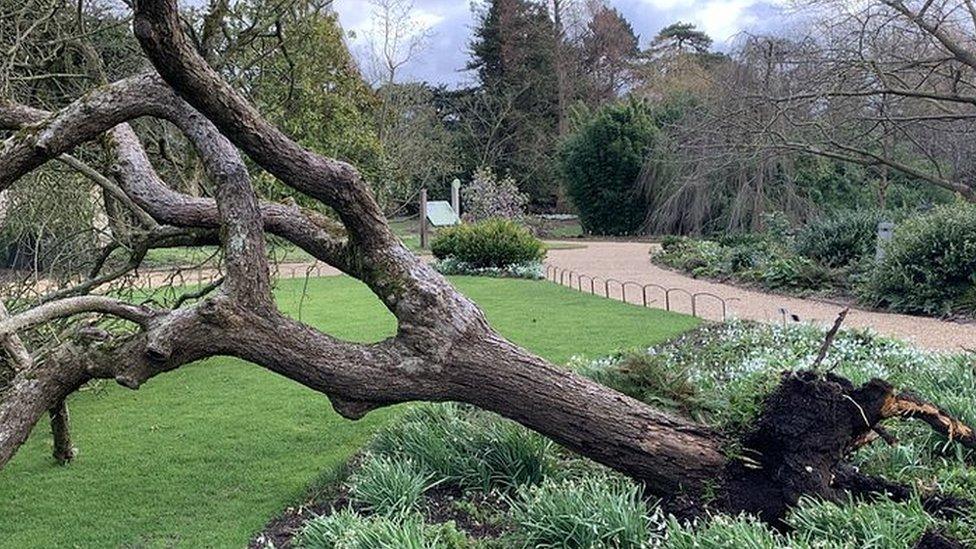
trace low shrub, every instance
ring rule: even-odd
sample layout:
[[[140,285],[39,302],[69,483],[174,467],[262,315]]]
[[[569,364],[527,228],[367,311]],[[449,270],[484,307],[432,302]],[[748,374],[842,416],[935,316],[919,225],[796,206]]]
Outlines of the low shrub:
[[[653,259],[664,265],[690,274],[696,277],[716,277],[730,274],[726,266],[724,249],[718,242],[707,240],[699,240],[683,238],[673,238],[662,244],[662,253],[655,255]]]
[[[433,255],[440,260],[451,258],[475,268],[505,268],[512,265],[541,261],[545,256],[545,246],[525,228],[513,221],[501,219],[491,219],[472,224],[463,224],[442,230],[433,242],[431,248]]]
[[[754,234],[725,237],[717,241],[680,238],[667,239],[662,245],[662,252],[654,256],[655,261],[668,267],[688,273],[695,277],[718,278],[730,278],[743,282],[757,284],[768,289],[799,291],[821,291],[837,286],[836,277],[829,270],[807,258],[799,256],[783,241],[763,235]]]
[[[955,312],[974,313],[971,307],[976,286],[976,204],[955,204],[938,207],[929,214],[908,219],[897,227],[892,239],[885,247],[885,256],[868,275],[857,290],[859,297],[870,305],[884,307],[901,312],[943,315]]]
[[[865,257],[872,257],[876,254],[877,240],[877,227],[880,222],[891,218],[891,214],[876,210],[865,211],[839,211],[816,219],[808,223],[797,232],[795,243],[796,250],[799,254],[827,267],[835,268],[849,265]]]
[[[779,256],[766,256],[745,276],[755,278],[766,288],[782,290],[816,290],[830,288],[835,285],[834,278],[828,270],[807,258],[793,255]]]
[[[432,481],[432,475],[418,467],[409,459],[401,458],[394,459],[386,456],[368,454],[360,467],[348,480],[350,499],[369,512],[384,515],[401,515],[418,509],[421,505],[424,492],[433,487],[436,483]]]
[[[319,517],[308,522],[298,537],[295,545],[301,549],[388,549],[392,548],[415,549],[464,549],[474,546],[463,533],[459,532],[453,522],[436,525],[425,524],[421,516],[416,515],[394,518],[379,515],[368,517],[364,517],[348,509],[344,509],[327,516]]]
[[[539,485],[521,489],[512,502],[511,517],[517,529],[516,537],[523,547],[595,548],[599,547],[632,548],[647,547],[664,522],[658,510],[651,513],[642,498],[640,488],[632,482],[615,476],[594,476],[578,479],[548,480]]]

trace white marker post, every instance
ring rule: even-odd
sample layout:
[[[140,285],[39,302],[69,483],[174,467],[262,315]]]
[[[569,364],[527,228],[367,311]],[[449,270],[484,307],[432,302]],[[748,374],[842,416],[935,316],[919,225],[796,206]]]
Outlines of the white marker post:
[[[458,217],[460,217],[461,213],[460,208],[461,207],[460,200],[460,189],[461,183],[459,179],[455,178],[451,184],[451,205]]]

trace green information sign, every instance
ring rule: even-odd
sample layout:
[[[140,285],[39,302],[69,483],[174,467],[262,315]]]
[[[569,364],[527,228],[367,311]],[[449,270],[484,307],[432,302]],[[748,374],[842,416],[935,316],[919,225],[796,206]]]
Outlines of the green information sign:
[[[431,225],[437,227],[450,226],[460,224],[460,220],[457,214],[454,210],[449,202],[445,201],[431,201],[427,203],[427,218]]]

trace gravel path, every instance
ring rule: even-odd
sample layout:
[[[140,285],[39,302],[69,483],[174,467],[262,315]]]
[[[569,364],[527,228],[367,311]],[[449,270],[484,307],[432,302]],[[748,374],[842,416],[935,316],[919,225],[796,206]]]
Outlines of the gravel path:
[[[748,290],[729,285],[699,280],[657,267],[649,261],[650,244],[622,242],[578,242],[569,242],[583,247],[549,250],[547,264],[583,274],[582,280],[572,275],[572,285],[590,292],[590,276],[597,278],[594,285],[598,293],[603,293],[606,278],[645,284],[656,284],[669,288],[680,288],[692,293],[709,292],[728,301],[729,316],[766,322],[784,322],[784,311],[787,319],[796,314],[802,321],[830,325],[844,306],[821,300],[794,298]],[[845,327],[869,327],[880,333],[911,341],[922,347],[935,350],[959,351],[961,347],[976,348],[976,324],[963,324],[927,318],[852,309],[845,322]],[[721,307],[713,300],[703,297],[698,300],[698,317],[721,320]],[[690,313],[690,298],[680,292],[672,292],[672,310]],[[663,292],[649,288],[646,293],[651,307],[665,308]],[[638,304],[642,302],[641,290],[635,285],[627,285],[626,301]],[[621,294],[618,284],[610,282],[610,295],[620,300]],[[569,284],[568,273],[564,277],[564,283]]]

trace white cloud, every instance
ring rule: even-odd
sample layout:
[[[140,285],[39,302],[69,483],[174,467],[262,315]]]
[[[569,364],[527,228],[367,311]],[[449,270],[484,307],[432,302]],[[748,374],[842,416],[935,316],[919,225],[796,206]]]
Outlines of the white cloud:
[[[756,23],[758,19],[747,11],[760,2],[753,0],[711,0],[695,10],[692,20],[704,31],[718,42],[724,42],[741,31]]]
[[[415,31],[422,32],[432,28],[444,21],[446,17],[444,15],[424,10],[418,10],[411,16]]]
[[[642,4],[645,4],[662,11],[685,8],[691,8],[697,3],[697,0],[640,0]]]

